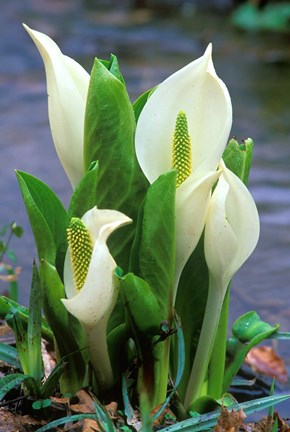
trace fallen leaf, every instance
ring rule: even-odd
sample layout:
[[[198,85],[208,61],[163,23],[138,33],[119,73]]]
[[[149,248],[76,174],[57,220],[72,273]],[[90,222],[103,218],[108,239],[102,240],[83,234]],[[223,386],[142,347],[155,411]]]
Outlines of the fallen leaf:
[[[221,412],[219,416],[217,425],[214,428],[214,432],[238,432],[243,423],[243,421],[246,417],[246,416],[243,410],[236,411],[234,410],[231,411],[224,407],[222,407]]]
[[[277,354],[273,348],[268,346],[261,346],[259,347],[255,347],[250,350],[245,360],[245,362],[253,368],[257,372],[268,376],[277,379],[281,384],[287,384],[288,378],[284,360],[279,356]]]

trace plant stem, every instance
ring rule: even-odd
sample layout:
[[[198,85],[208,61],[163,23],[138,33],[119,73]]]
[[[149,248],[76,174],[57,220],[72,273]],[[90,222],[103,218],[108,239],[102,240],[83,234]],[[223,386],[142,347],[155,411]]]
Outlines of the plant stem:
[[[209,366],[208,389],[208,395],[216,399],[220,398],[223,392],[223,383],[225,368],[226,350],[227,334],[228,316],[230,292],[230,288],[229,286],[224,300],[216,334],[212,352],[210,361]]]
[[[165,401],[167,392],[168,384],[169,359],[170,351],[170,342],[171,338],[169,337],[164,341],[160,342],[155,345],[153,350],[154,360],[154,373],[155,377],[154,392],[154,407],[155,407],[161,404]]]
[[[224,295],[224,291],[221,286],[217,286],[210,275],[209,282],[209,286],[208,297],[201,331],[194,361],[191,371],[190,377],[185,397],[184,406],[188,410],[193,402],[202,395],[202,387],[205,379],[214,342],[221,311]]]
[[[107,322],[102,321],[92,327],[84,326],[85,333],[86,333],[89,351],[90,360],[94,370],[98,386],[98,391],[103,391],[107,390],[112,387],[114,382],[113,373],[109,356],[106,335]]]

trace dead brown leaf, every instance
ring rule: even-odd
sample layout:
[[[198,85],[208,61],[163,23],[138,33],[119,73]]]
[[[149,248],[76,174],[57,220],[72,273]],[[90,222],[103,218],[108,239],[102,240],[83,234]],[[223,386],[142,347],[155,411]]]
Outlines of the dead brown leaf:
[[[229,411],[227,408],[223,407],[222,408],[221,412],[219,416],[217,425],[214,428],[214,432],[238,432],[243,423],[243,421],[246,417],[246,416],[243,410],[235,411],[236,410]]]
[[[257,372],[277,379],[280,383],[284,384],[288,382],[288,378],[284,360],[279,356],[277,354],[273,348],[268,346],[261,346],[259,347],[255,347],[251,349],[246,358],[245,361],[248,364]]]
[[[43,420],[38,420],[27,415],[21,416],[23,415],[17,415],[16,413],[12,413],[7,410],[3,408],[0,408],[0,432],[30,432],[34,431],[39,428],[47,422]]]

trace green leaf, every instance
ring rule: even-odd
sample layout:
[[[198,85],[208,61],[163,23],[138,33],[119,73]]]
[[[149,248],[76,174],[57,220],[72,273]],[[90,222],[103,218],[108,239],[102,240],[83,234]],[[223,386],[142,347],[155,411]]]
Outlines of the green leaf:
[[[11,299],[1,295],[0,300],[0,316],[3,320],[7,314],[13,313],[13,309],[17,311],[19,317],[26,326],[28,322],[29,317],[29,313],[30,313],[28,308],[18,304],[17,302]],[[45,318],[42,318],[42,336],[51,344],[53,344],[53,335],[51,330]]]
[[[132,248],[130,259],[130,270],[135,274],[144,279],[151,288],[153,293],[159,304],[161,320],[166,320],[171,324],[173,317],[173,295],[175,263],[175,204],[176,182],[176,171],[172,170],[160,176],[149,188],[139,214],[137,225],[136,234]]]
[[[262,321],[256,312],[251,311],[241,316],[233,325],[233,332],[237,337],[233,337],[228,340],[227,348],[228,354],[228,362],[224,376],[223,391],[225,392],[244,361],[244,360],[250,349],[257,345],[264,340],[275,334],[279,328],[279,325],[272,326]]]
[[[44,399],[49,397],[51,396],[58,385],[61,377],[65,369],[66,365],[66,361],[69,359],[70,355],[63,357],[57,364],[52,371],[42,386],[40,390],[40,397]]]
[[[93,161],[85,175],[81,180],[73,192],[70,203],[67,215],[68,223],[72,217],[76,217],[81,218],[86,212],[94,207],[96,202],[96,190],[98,178],[98,163]]]
[[[261,320],[260,316],[254,311],[249,311],[241,316],[233,323],[232,328],[232,333],[235,338],[242,342],[250,342],[254,338],[259,335],[266,332],[268,333],[270,330],[270,334],[275,333],[279,328],[279,323],[273,326]]]
[[[34,402],[33,401],[32,407],[33,409],[37,410],[49,407],[51,406],[51,400],[49,399],[45,399],[43,400],[38,400]]]
[[[35,432],[42,432],[55,431],[55,427],[76,421],[87,419],[90,419],[97,420],[97,415],[96,413],[92,413],[90,414],[81,414],[71,415],[55,420],[36,430]]]
[[[162,318],[166,319],[161,314],[159,304],[150,287],[144,280],[131,273],[130,273],[120,279],[121,291],[124,307],[127,312],[128,320],[129,324],[134,328],[133,333],[136,331],[143,333],[148,337],[158,335],[161,333],[161,328]]]
[[[37,247],[39,259],[44,259],[54,265],[57,265],[62,268],[66,247],[66,212],[63,206],[55,194],[47,185],[31,175],[20,171],[16,171],[17,177],[27,211]]]
[[[177,432],[181,430],[184,432],[197,432],[209,429],[216,425],[218,418],[220,414],[220,410],[217,410],[210,413],[196,416],[190,419],[185,420],[168,427],[162,429],[163,432]],[[235,410],[236,411],[243,410],[247,416],[248,415],[267,408],[273,405],[284,401],[290,398],[290,394],[286,394],[284,395],[270,396],[242,403],[235,404],[228,408],[231,411]]]
[[[100,428],[104,430],[106,432],[115,432],[115,428],[111,418],[108,413],[105,407],[103,407],[96,402],[94,400],[93,404],[96,412],[97,419],[96,419]]]
[[[197,246],[186,264],[184,268],[179,282],[175,306],[177,313],[181,318],[185,343],[185,367],[181,383],[178,388],[178,391],[182,400],[184,399],[191,371],[192,365],[196,350],[203,321],[208,292],[208,270],[204,255],[204,236],[202,235]],[[177,350],[175,345],[175,339],[173,339],[172,360],[172,372],[176,375],[177,363]]]
[[[116,77],[119,81],[125,85],[125,82],[123,77],[119,69],[119,66],[117,58],[114,54],[111,54],[110,60],[103,60],[99,59],[100,62]]]
[[[174,385],[168,396],[158,411],[153,415],[153,421],[159,418],[164,411],[167,406],[170,402],[176,391],[180,383],[184,371],[185,363],[185,354],[184,337],[180,319],[175,314],[175,323],[177,331],[177,350],[178,348],[177,357],[178,357],[177,372]]]
[[[67,392],[72,393],[76,392],[82,387],[85,371],[85,367],[83,357],[79,349],[85,346],[79,346],[77,340],[80,334],[82,334],[82,329],[80,324],[76,325],[76,320],[73,320],[74,325],[72,325],[72,318],[61,301],[61,299],[66,297],[64,287],[55,267],[54,267],[47,262],[42,260],[40,264],[40,277],[43,288],[43,307],[46,318],[53,332],[56,341],[58,354],[60,358],[64,357],[71,353],[75,353],[68,358],[66,368],[61,378],[61,385],[63,394]]]
[[[0,342],[0,360],[11,365],[12,366],[18,369],[21,369],[21,365],[19,361],[17,350],[15,347]]]
[[[133,108],[136,122],[137,124],[140,115],[147,101],[156,88],[157,87],[155,87],[148,90],[138,97],[138,98],[133,104]]]
[[[42,301],[43,297],[42,288],[37,268],[35,262],[33,265],[33,270],[31,287],[29,308],[28,329],[28,333],[27,337],[29,356],[30,374],[35,380],[40,387],[41,380],[43,376],[42,358],[41,347],[41,332],[42,310]]]
[[[16,346],[20,363],[23,371],[25,375],[30,375],[30,365],[29,352],[27,334],[27,328],[19,316],[17,310],[12,310],[9,315],[6,316],[6,320],[9,326],[13,329],[15,336],[16,342]]]
[[[136,221],[139,208],[147,187],[147,182],[137,162],[134,146],[135,120],[133,110],[124,84],[111,73],[100,61],[96,59],[92,70],[88,94],[85,118],[84,151],[85,170],[90,166],[91,162],[98,161],[99,165],[98,176],[95,199],[95,204],[100,208],[109,208],[121,211]],[[131,224],[113,233],[109,240],[109,248],[119,266],[128,271],[128,258],[135,227]]]
[[[0,400],[2,400],[9,391],[20,384],[27,379],[27,376],[23,374],[17,373],[18,374],[13,374],[7,375],[4,377],[0,379]]]
[[[249,138],[239,144],[237,140],[233,139],[230,140],[224,152],[223,157],[225,163],[228,168],[235,174],[247,185],[250,171],[252,163],[253,149],[253,140]]]

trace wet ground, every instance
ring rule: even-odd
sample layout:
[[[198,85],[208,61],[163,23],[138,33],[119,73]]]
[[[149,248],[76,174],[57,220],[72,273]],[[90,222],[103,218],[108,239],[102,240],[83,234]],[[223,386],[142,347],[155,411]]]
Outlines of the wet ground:
[[[261,219],[261,237],[256,251],[234,280],[230,321],[245,312],[254,309],[266,320],[272,323],[280,322],[282,330],[290,330],[290,61],[289,36],[274,34],[248,34],[238,31],[232,27],[228,16],[205,12],[195,12],[192,8],[185,13],[175,13],[168,16],[157,15],[149,11],[119,10],[115,7],[108,10],[86,8],[81,1],[46,0],[1,0],[0,33],[0,192],[1,199],[0,225],[15,220],[26,229],[24,237],[12,244],[23,270],[20,280],[20,300],[27,305],[31,265],[35,250],[32,236],[14,173],[14,168],[27,171],[48,183],[67,205],[70,192],[70,187],[57,159],[52,143],[48,124],[45,79],[43,65],[35,47],[21,26],[22,22],[53,37],[65,53],[76,59],[89,71],[94,57],[107,58],[111,52],[118,56],[132,101],[142,92],[203,53],[208,43],[213,41],[213,55],[217,72],[228,86],[232,99],[234,114],[232,133],[240,140],[249,136],[256,142],[254,162],[249,186],[258,206]],[[279,347],[290,365],[290,343],[281,342]],[[0,291],[5,288],[2,282]]]

